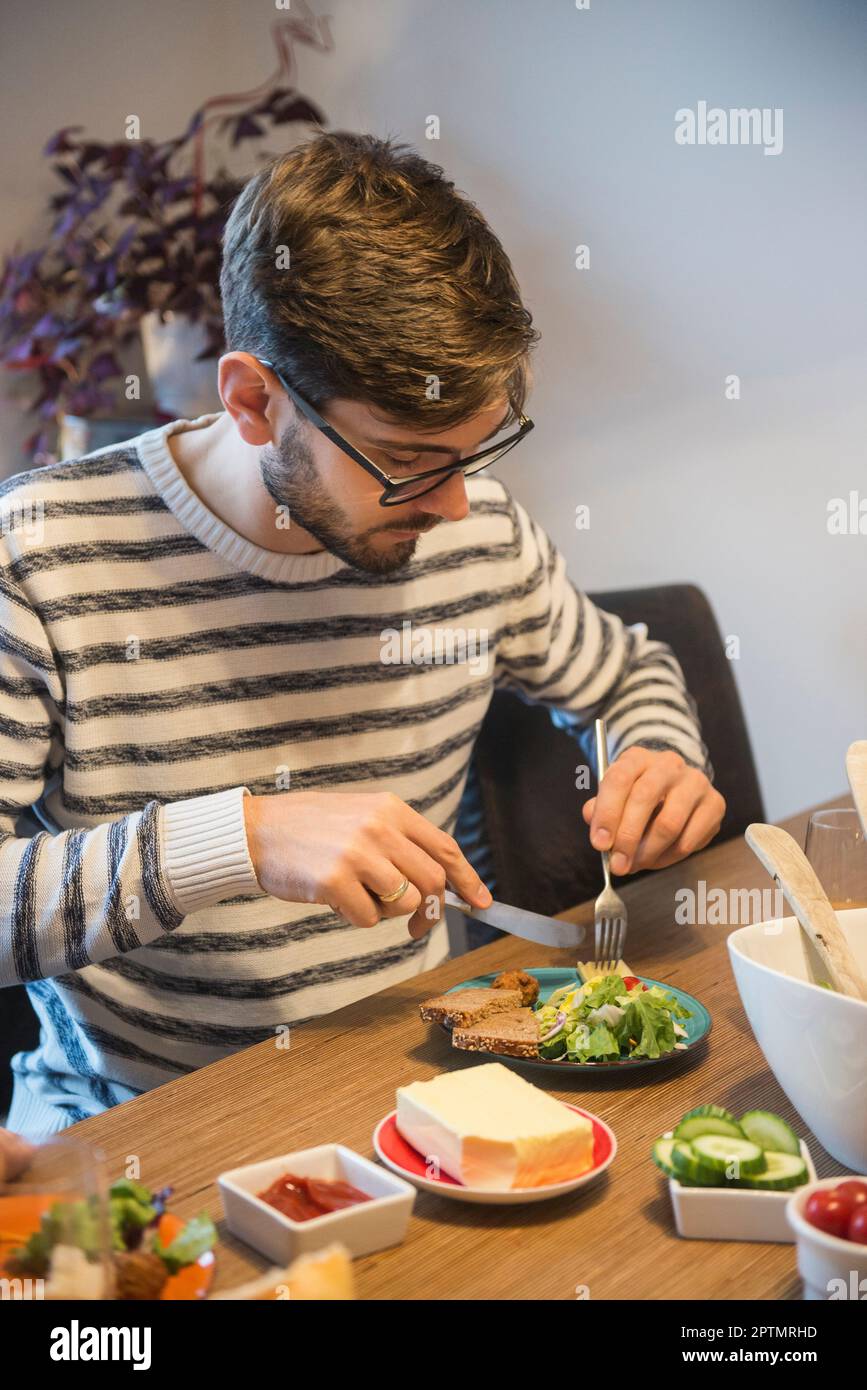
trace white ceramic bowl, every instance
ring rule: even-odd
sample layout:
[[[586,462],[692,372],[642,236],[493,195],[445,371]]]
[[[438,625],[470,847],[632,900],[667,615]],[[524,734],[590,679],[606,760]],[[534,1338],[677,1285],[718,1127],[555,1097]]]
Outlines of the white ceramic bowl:
[[[288,1263],[298,1255],[309,1253],[339,1241],[356,1258],[400,1243],[404,1238],[416,1195],[413,1186],[342,1145],[328,1144],[241,1167],[219,1175],[217,1181],[229,1230],[280,1266]],[[302,1222],[293,1221],[256,1196],[288,1171],[299,1177],[318,1177],[330,1180],[344,1180],[371,1196],[372,1200]]]
[[[859,1172],[867,1167],[867,1003],[845,997],[812,983],[806,951],[806,939],[795,917],[744,926],[727,937],[731,962],[743,1005],[757,1040],[779,1084],[816,1137],[839,1162]],[[839,912],[841,926],[863,973],[867,976],[867,908]]]
[[[794,1243],[795,1236],[787,1218],[787,1207],[791,1191],[766,1191],[736,1188],[686,1186],[673,1177],[668,1181],[678,1234],[683,1238]],[[807,1168],[808,1183],[814,1183],[817,1175],[806,1143],[800,1140],[801,1155]]]
[[[864,1301],[867,1297],[867,1246],[824,1233],[806,1220],[806,1205],[813,1192],[835,1186],[844,1179],[839,1176],[816,1181],[800,1189],[791,1196],[787,1205],[787,1218],[796,1236],[798,1267],[804,1283],[804,1297],[808,1300],[853,1300]]]

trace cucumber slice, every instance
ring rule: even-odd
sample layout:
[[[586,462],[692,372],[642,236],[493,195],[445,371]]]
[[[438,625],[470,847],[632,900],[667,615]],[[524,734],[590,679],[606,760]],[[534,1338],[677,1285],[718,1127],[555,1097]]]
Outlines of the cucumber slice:
[[[807,1182],[808,1176],[806,1165],[801,1157],[786,1153],[766,1151],[765,1156],[767,1167],[765,1172],[756,1174],[746,1175],[742,1178],[743,1185],[755,1190],[776,1191],[784,1191],[801,1185]]]
[[[725,1173],[701,1163],[692,1145],[685,1141],[674,1139],[670,1157],[674,1170],[674,1176],[687,1185],[708,1186],[719,1186],[726,1183]]]
[[[748,1139],[757,1144],[764,1150],[776,1153],[785,1153],[800,1158],[800,1144],[797,1136],[788,1124],[779,1116],[773,1113],[760,1110],[753,1110],[745,1114],[740,1121],[741,1128]]]
[[[742,1178],[749,1174],[763,1172],[766,1166],[764,1154],[759,1145],[749,1140],[715,1134],[705,1134],[692,1141],[692,1146],[699,1162],[703,1165],[724,1174],[734,1164],[737,1178]]]
[[[733,1115],[722,1107],[715,1105],[705,1105],[686,1113],[674,1131],[675,1137],[691,1142],[695,1138],[705,1134],[722,1134],[741,1139],[748,1137]]]
[[[733,1113],[724,1107],[714,1104],[705,1104],[686,1112],[682,1119],[686,1120],[693,1116],[699,1116],[716,1117],[728,1120],[733,1123],[738,1123]]]
[[[654,1144],[652,1152],[653,1161],[667,1176],[672,1177],[678,1176],[671,1160],[671,1154],[675,1139],[662,1137],[657,1140]]]

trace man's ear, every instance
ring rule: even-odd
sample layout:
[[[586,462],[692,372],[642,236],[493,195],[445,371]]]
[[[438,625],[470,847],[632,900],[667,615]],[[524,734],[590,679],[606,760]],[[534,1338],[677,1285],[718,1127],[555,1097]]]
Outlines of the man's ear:
[[[218,386],[220,397],[244,442],[253,446],[261,446],[274,442],[280,435],[276,415],[283,393],[276,376],[253,356],[243,352],[232,352],[221,356],[218,365]]]

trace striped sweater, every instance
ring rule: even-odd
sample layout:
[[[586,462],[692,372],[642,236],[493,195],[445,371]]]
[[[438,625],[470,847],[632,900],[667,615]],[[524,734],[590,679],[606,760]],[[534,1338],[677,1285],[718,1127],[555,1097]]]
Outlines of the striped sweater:
[[[484,476],[468,480],[470,514],[423,535],[407,568],[385,576],[360,572],[327,551],[297,556],[264,550],[230,529],[191,490],[167,446],[167,433],[208,425],[214,415],[164,425],[132,441],[7,480],[0,494],[0,986],[25,982],[42,1027],[39,1047],[15,1058],[11,1126],[33,1136],[43,1135],[440,963],[448,949],[444,922],[418,943],[409,938],[404,917],[360,931],[325,906],[280,902],[260,890],[246,845],[242,800],[246,793],[283,795],[299,789],[393,791],[444,830],[454,831],[471,752],[495,684],[508,684],[558,710],[581,732],[600,710],[607,714],[614,753],[634,743],[674,748],[695,765],[706,766],[706,752],[679,666],[668,648],[598,609],[568,582],[562,557],[498,480]]]

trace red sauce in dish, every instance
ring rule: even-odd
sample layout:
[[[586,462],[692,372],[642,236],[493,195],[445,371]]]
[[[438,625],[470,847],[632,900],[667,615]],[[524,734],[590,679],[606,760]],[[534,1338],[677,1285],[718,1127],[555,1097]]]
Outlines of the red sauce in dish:
[[[344,1181],[333,1181],[310,1177],[298,1177],[288,1173],[283,1175],[266,1190],[258,1194],[259,1198],[292,1220],[300,1222],[323,1216],[356,1204],[371,1200],[370,1196]]]

